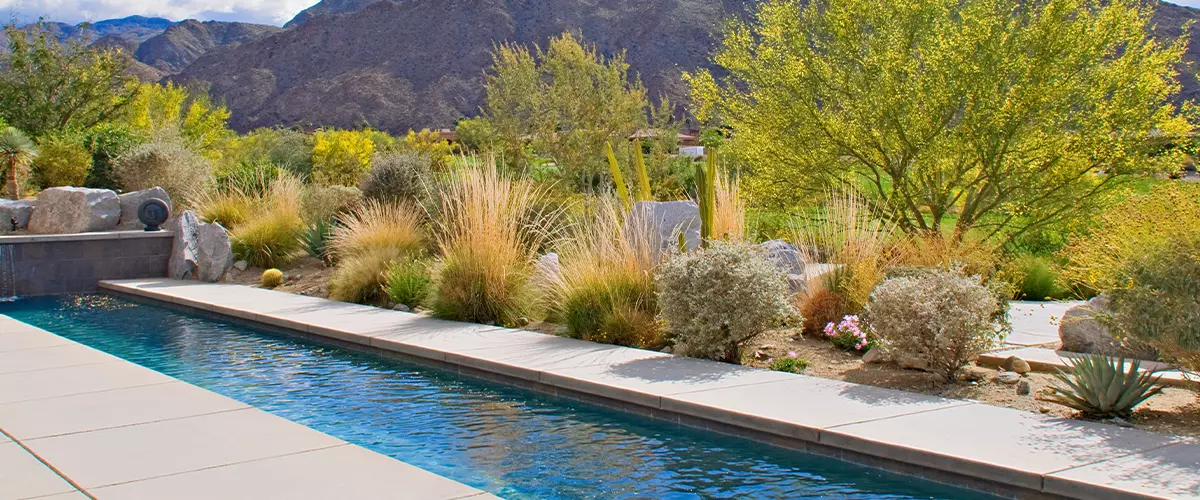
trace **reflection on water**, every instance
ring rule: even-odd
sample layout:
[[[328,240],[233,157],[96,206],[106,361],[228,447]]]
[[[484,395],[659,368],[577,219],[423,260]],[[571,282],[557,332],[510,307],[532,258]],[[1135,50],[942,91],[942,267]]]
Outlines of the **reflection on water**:
[[[986,498],[968,492],[742,440],[630,416],[587,405],[467,379],[442,371],[385,360],[104,296],[94,295],[52,299],[28,299],[0,305],[2,313],[387,455],[506,498],[820,498],[855,499]]]

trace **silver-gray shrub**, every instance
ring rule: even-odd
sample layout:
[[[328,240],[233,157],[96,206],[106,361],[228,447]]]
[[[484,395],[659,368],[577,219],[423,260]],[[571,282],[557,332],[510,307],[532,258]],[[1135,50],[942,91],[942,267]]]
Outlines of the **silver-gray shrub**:
[[[770,261],[748,245],[714,242],[711,247],[673,256],[661,265],[656,280],[662,318],[671,337],[684,354],[727,362],[739,362],[739,344],[793,316],[794,312],[789,303],[787,280]]]
[[[371,170],[360,183],[362,194],[367,198],[386,203],[405,200],[423,202],[427,197],[427,187],[431,179],[432,165],[429,156],[409,151],[381,152],[374,155],[371,162]]]
[[[115,176],[125,191],[135,191],[159,186],[164,188],[172,198],[179,200],[187,199],[210,188],[213,181],[212,164],[199,153],[185,144],[182,140],[170,138],[160,138],[131,149],[116,160],[114,167]]]
[[[996,318],[997,300],[993,290],[981,284],[978,277],[968,277],[955,270],[939,269],[913,275],[887,279],[874,289],[867,307],[866,315],[873,331],[892,352],[926,361],[931,371],[953,381],[959,371],[995,345],[1003,326]]]

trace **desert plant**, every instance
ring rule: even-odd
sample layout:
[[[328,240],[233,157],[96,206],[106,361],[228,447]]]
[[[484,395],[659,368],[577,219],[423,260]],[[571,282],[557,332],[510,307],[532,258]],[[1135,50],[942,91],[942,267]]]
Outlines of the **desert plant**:
[[[145,140],[126,128],[106,123],[93,128],[84,136],[83,143],[92,155],[92,166],[86,183],[87,187],[119,190],[120,186],[115,176],[115,166],[117,159]]]
[[[978,277],[963,276],[957,269],[931,270],[917,276],[907,276],[888,279],[878,286],[872,294],[866,313],[871,328],[888,348],[926,362],[930,370],[943,376],[952,383],[960,370],[994,345],[999,336],[1002,327],[996,320],[997,300],[992,290],[979,283]]]
[[[115,164],[115,177],[125,190],[132,191],[150,188],[158,186],[163,187],[175,199],[185,200],[210,188],[212,181],[212,169],[209,161],[178,139],[166,138],[139,145],[120,157]]]
[[[859,317],[855,315],[847,315],[839,323],[829,322],[822,332],[836,347],[848,351],[865,352],[877,346],[878,342],[868,325],[860,321]]]
[[[92,166],[92,155],[83,145],[82,138],[70,133],[60,133],[44,137],[39,141],[38,148],[39,153],[32,165],[32,181],[42,189],[61,186],[83,186],[87,179]]]
[[[706,152],[706,160],[703,165],[697,164],[695,180],[696,184],[697,198],[701,220],[701,240],[704,247],[715,237],[716,200],[717,156],[715,148],[708,148]]]
[[[329,221],[341,214],[351,212],[361,205],[363,198],[362,192],[357,187],[337,186],[308,185],[302,190],[301,199],[301,214],[305,221],[311,224],[320,221]]]
[[[1043,399],[1075,409],[1092,418],[1130,417],[1135,407],[1149,398],[1161,392],[1162,387],[1158,385],[1160,378],[1140,371],[1140,360],[1113,359],[1096,354],[1070,360],[1068,371],[1060,370],[1056,375],[1056,382],[1050,386],[1050,393]]]
[[[370,199],[356,210],[339,215],[326,249],[326,255],[336,260],[337,265],[330,279],[330,298],[350,302],[380,302],[387,297],[387,272],[394,264],[422,256],[426,249],[426,237],[421,224],[421,216],[418,209],[408,202],[381,203]]]
[[[302,185],[298,178],[289,174],[282,174],[270,184],[265,196],[255,207],[249,217],[231,229],[230,236],[234,254],[254,266],[270,268],[279,267],[293,259],[300,252],[302,244],[300,236],[306,228],[300,213],[300,201]]]
[[[323,219],[309,224],[308,228],[302,236],[302,241],[305,252],[309,255],[322,261],[325,265],[329,265],[333,264],[333,260],[329,250],[329,240],[331,239],[334,226],[334,221],[327,219]]]
[[[802,326],[804,334],[812,336],[817,336],[823,333],[823,328],[831,322],[835,322],[847,315],[850,307],[846,300],[839,294],[835,290],[837,279],[831,279],[837,271],[833,271],[822,279],[811,280],[803,291],[795,296],[794,303],[803,318]]]
[[[484,162],[474,161],[463,167],[440,190],[441,207],[437,241],[443,257],[429,305],[436,316],[445,318],[486,323],[514,324],[534,311],[537,305],[536,291],[531,279],[539,249],[554,234],[548,223],[557,216],[552,212],[530,210],[538,205],[544,191],[527,183],[508,179],[499,174],[492,159]]]
[[[29,164],[38,154],[32,141],[24,134],[13,127],[8,127],[0,131],[0,167],[3,167],[5,184],[6,183],[9,199],[20,199],[20,192],[19,185],[26,169]]]
[[[740,198],[739,187],[739,180],[735,177],[730,177],[724,172],[718,172],[714,179],[712,192],[713,196],[713,237],[728,241],[744,241],[746,234],[746,207]]]
[[[548,288],[552,313],[565,323],[569,336],[636,347],[661,347],[662,341],[656,321],[657,303],[655,299],[654,270],[661,258],[652,229],[635,217],[626,224],[623,210],[615,199],[598,203],[590,219],[576,226],[558,247],[560,271],[549,278]]]
[[[319,130],[313,136],[311,181],[319,184],[357,186],[363,175],[369,171],[371,158],[377,148],[369,133],[346,130]]]
[[[1200,187],[1189,183],[1170,183],[1154,187],[1149,193],[1131,197],[1102,212],[1095,228],[1086,234],[1072,238],[1059,254],[1066,262],[1062,269],[1063,277],[1073,284],[1093,293],[1125,286],[1125,273],[1129,262],[1149,248],[1159,248],[1176,238],[1200,235]]]
[[[269,182],[277,177],[283,170],[274,163],[260,159],[240,161],[224,167],[218,170],[215,175],[215,179],[218,186],[233,186],[245,191],[261,196]]]
[[[427,191],[432,181],[432,163],[429,156],[410,151],[376,153],[371,162],[371,169],[359,184],[364,197],[382,202],[403,201],[424,201],[427,197]]]
[[[1109,292],[1112,315],[1110,327],[1123,342],[1146,345],[1156,350],[1161,358],[1193,373],[1200,373],[1200,236],[1177,236],[1167,243],[1146,249],[1145,254],[1129,261],[1123,274],[1129,285]]]
[[[773,263],[746,245],[716,241],[710,246],[691,253],[673,256],[660,266],[656,280],[662,316],[670,333],[683,352],[688,355],[729,362],[739,362],[739,344],[795,314],[788,302],[788,284]]]
[[[648,172],[643,154],[642,145],[641,141],[633,141],[632,148],[634,159],[634,172],[637,178],[638,186],[636,201],[653,201],[654,199]]]
[[[283,284],[284,276],[282,272],[278,269],[272,268],[273,269],[268,269],[263,272],[260,278],[260,285],[266,288],[275,288]]]
[[[884,279],[886,270],[897,259],[887,249],[896,227],[886,221],[861,198],[848,192],[829,194],[822,207],[812,219],[799,220],[792,225],[793,238],[805,263],[830,263],[838,266],[838,273],[822,277],[828,281],[826,288],[843,298],[846,309],[838,316],[862,313],[873,289]]]
[[[240,187],[227,184],[221,188],[193,194],[190,203],[202,221],[209,223],[217,223],[230,230],[234,229],[239,226],[252,216],[262,205],[262,197],[249,194]]]
[[[625,208],[627,210],[631,207],[632,201],[629,197],[629,193],[622,174],[621,168],[616,158],[611,142],[605,144],[610,174],[615,185],[617,197]]]
[[[771,370],[797,374],[801,373],[808,367],[809,363],[807,360],[795,356],[795,353],[790,353],[788,357],[777,358],[771,361],[769,368]]]
[[[403,304],[411,308],[424,304],[431,288],[432,280],[430,267],[429,263],[422,260],[410,258],[400,262],[393,263],[386,273],[387,296],[392,303]]]
[[[1059,284],[1059,275],[1044,258],[1033,256],[1027,256],[1016,259],[1004,267],[1000,273],[1000,277],[1010,285],[1014,291],[1013,297],[1017,299],[1030,300],[1051,300],[1061,298],[1067,295],[1067,290]]]

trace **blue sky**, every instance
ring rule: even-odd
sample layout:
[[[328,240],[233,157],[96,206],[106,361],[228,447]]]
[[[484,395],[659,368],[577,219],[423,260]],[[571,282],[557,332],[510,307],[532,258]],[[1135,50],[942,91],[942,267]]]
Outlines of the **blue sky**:
[[[35,21],[39,16],[55,21],[74,23],[137,15],[141,15],[179,20],[188,19],[238,21],[282,25],[300,11],[315,3],[317,0],[0,0],[0,14],[7,20],[15,17],[18,22]],[[1200,0],[1179,0],[1171,3],[1200,8]]]

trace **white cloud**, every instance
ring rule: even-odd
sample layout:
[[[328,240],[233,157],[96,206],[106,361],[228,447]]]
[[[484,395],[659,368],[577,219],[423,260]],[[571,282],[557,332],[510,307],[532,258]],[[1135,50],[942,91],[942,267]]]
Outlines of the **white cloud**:
[[[4,21],[14,18],[19,22],[31,22],[42,16],[48,20],[71,23],[101,20],[136,15],[167,18],[175,21],[187,19],[238,21],[281,25],[289,20],[298,12],[314,4],[317,0],[0,0],[0,15],[4,16]]]

